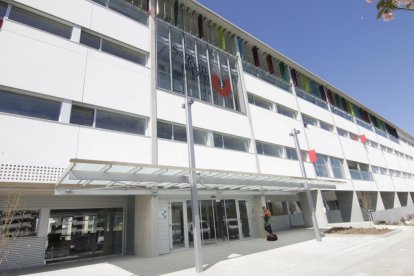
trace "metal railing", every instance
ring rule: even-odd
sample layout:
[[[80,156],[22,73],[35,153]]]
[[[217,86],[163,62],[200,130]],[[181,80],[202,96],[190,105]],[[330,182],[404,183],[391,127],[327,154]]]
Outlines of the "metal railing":
[[[318,98],[313,95],[308,93],[297,87],[295,87],[296,95],[301,98],[316,105],[328,110],[328,103]]]
[[[399,144],[399,139],[391,135],[388,136],[390,140],[398,144]]]
[[[366,122],[365,122],[362,120],[356,117],[355,116],[356,122],[358,125],[363,127],[371,131],[373,131],[372,126]]]
[[[92,0],[92,1],[104,6],[121,14],[133,20],[141,23],[145,25],[148,25],[148,13],[137,6],[129,3],[130,1],[129,2],[125,0]]]
[[[330,105],[331,107],[332,112],[337,115],[343,118],[352,122],[353,122],[353,116],[342,110],[333,105]]]
[[[369,181],[373,181],[371,172],[349,169],[350,173],[352,179],[357,180]]]
[[[384,137],[384,138],[388,138],[388,136],[386,132],[375,127],[375,129],[374,127],[375,133],[376,133]]]
[[[290,93],[291,93],[289,83],[271,74],[270,74],[263,70],[247,62],[243,61],[242,60],[243,70],[246,72],[261,79],[286,91]]]

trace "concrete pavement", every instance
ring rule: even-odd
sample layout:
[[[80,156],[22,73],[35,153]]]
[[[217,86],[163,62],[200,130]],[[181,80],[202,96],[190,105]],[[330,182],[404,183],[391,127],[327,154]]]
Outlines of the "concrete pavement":
[[[414,227],[399,227],[403,231],[387,237],[325,237],[322,242],[316,242],[313,238],[313,231],[304,229],[279,232],[280,240],[276,242],[268,242],[264,239],[258,239],[222,244],[203,248],[205,271],[201,274],[196,274],[194,266],[193,250],[184,251],[149,259],[123,256],[83,261],[49,266],[28,271],[17,271],[7,275],[40,275],[44,276],[55,275],[61,276],[104,275],[130,276],[135,275],[265,275],[351,275],[359,276],[368,275],[414,275]]]

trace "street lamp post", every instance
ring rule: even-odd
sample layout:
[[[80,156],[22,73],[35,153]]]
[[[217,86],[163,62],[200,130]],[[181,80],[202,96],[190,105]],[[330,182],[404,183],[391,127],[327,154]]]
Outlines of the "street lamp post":
[[[312,196],[307,182],[306,179],[307,177],[305,168],[303,162],[302,156],[300,150],[298,138],[297,135],[301,132],[299,131],[294,128],[290,134],[289,135],[293,137],[299,162],[302,175],[305,179],[304,187],[306,191],[306,194],[309,207],[311,211],[311,215],[314,229],[315,233],[316,239],[319,243],[321,240],[321,236],[318,225],[314,207],[313,202]]]
[[[201,245],[201,234],[199,212],[199,205],[197,183],[197,176],[195,170],[196,166],[195,164],[194,143],[191,106],[194,102],[194,98],[186,97],[186,101],[183,105],[183,108],[185,108],[186,116],[186,131],[188,150],[188,156],[190,172],[189,177],[189,182],[191,189],[192,220],[193,226],[193,235],[195,258],[195,262],[196,272],[202,272],[203,270],[202,250]]]

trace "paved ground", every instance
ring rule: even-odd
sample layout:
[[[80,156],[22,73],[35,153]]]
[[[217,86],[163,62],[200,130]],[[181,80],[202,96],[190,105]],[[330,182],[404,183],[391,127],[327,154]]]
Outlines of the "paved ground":
[[[209,246],[203,249],[205,271],[201,274],[196,274],[193,265],[193,251],[189,250],[162,256],[157,258],[113,257],[47,266],[42,268],[14,272],[7,275],[77,276],[88,275],[114,275],[118,276],[145,275],[284,275],[352,275],[356,276],[375,275],[414,275],[414,227],[399,227],[402,231],[387,237],[325,237],[322,242],[316,242],[313,238],[313,230],[303,229],[283,232],[279,232],[280,240],[276,242],[268,242],[264,239],[257,239],[245,241],[228,243],[215,246]]]

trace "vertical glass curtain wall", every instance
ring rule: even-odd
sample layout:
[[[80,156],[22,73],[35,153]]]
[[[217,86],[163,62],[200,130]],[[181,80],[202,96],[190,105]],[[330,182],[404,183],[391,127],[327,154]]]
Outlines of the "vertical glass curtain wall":
[[[196,99],[229,109],[237,111],[244,112],[240,90],[239,73],[236,58],[222,51],[191,35],[187,34],[164,22],[157,20],[157,67],[158,71],[157,82],[157,87],[161,89],[192,97]]]

